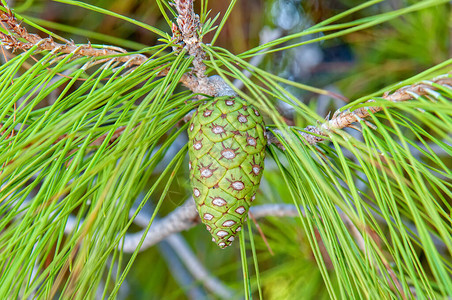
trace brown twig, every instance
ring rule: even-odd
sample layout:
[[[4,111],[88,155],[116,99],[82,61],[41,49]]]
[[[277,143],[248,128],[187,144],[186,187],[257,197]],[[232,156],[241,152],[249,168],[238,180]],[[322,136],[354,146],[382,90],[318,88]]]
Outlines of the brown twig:
[[[67,54],[74,53],[80,56],[98,57],[103,56],[114,56],[127,53],[127,51],[119,47],[105,46],[102,48],[93,48],[89,42],[89,44],[77,45],[71,41],[65,40],[65,44],[56,43],[52,37],[43,38],[36,34],[31,34],[19,23],[10,9],[0,4],[0,5],[6,9],[6,12],[0,10],[0,21],[4,26],[7,31],[8,29],[9,34],[0,33],[0,41],[3,46],[8,49],[13,49],[28,50],[35,46],[40,50],[46,50],[58,53],[63,53]],[[143,63],[147,60],[146,56],[139,54],[130,54],[110,58],[113,60],[120,62],[127,62],[128,66],[135,65],[139,65]]]
[[[179,14],[176,21],[177,25],[173,23],[172,27],[173,39],[180,45],[173,47],[174,52],[179,52],[184,48],[189,55],[193,57],[193,68],[191,72],[183,76],[181,81],[184,85],[195,93],[203,94],[211,96],[215,96],[236,95],[233,89],[225,83],[221,77],[217,76],[206,77],[206,66],[204,62],[206,55],[202,47],[202,38],[199,34],[201,31],[201,26],[198,15],[194,13],[193,6],[193,0],[175,0],[173,4]],[[201,96],[197,98],[203,98]]]
[[[304,129],[304,132],[299,131],[299,134],[304,137],[307,143],[312,145],[325,140],[328,135],[328,132],[349,127],[354,127],[354,123],[362,121],[371,128],[375,127],[365,119],[371,115],[384,109],[383,107],[377,106],[366,106],[354,110],[348,109],[342,112],[338,111],[333,115],[332,119],[328,120],[320,126],[309,126]],[[385,93],[382,98],[392,102],[401,102],[411,100],[421,96],[431,94],[431,92],[437,89],[432,83],[445,86],[452,85],[452,78],[445,76],[440,76],[430,82],[425,82],[411,85],[401,88],[390,94],[389,93]],[[267,130],[267,137],[269,145],[272,143],[285,150],[281,140],[280,141],[282,134],[280,130],[273,130],[274,134]],[[376,100],[370,100],[365,103],[372,104]]]
[[[184,48],[187,50],[188,54],[194,57],[193,64],[193,73],[197,76],[198,84],[202,87],[208,84],[207,76],[205,75],[206,67],[203,61],[206,55],[202,47],[202,40],[198,33],[200,30],[200,25],[199,16],[193,12],[193,0],[175,0],[174,5],[178,13],[177,21],[177,28],[174,23],[172,28],[173,32],[173,38],[180,42],[184,42]]]

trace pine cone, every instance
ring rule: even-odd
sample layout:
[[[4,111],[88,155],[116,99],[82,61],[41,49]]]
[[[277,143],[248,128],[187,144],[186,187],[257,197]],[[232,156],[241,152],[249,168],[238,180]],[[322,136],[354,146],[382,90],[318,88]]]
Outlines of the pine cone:
[[[189,137],[189,160],[190,179],[194,197],[200,217],[215,241],[221,249],[231,244],[246,218],[249,208],[255,197],[261,178],[264,166],[266,140],[263,119],[257,109],[239,97],[218,97],[201,105],[195,113],[189,125],[188,133]]]

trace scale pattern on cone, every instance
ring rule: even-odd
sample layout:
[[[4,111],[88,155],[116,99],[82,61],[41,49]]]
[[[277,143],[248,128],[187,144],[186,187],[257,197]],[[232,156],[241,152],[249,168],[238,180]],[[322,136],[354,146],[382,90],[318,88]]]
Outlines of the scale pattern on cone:
[[[223,248],[231,244],[246,218],[250,205],[254,201],[264,168],[265,148],[266,144],[265,129],[262,117],[257,109],[241,98],[229,96],[225,97],[218,97],[201,105],[195,113],[189,125],[188,133],[189,137],[189,162],[190,178],[193,195],[201,219],[213,237],[212,239],[219,247]]]

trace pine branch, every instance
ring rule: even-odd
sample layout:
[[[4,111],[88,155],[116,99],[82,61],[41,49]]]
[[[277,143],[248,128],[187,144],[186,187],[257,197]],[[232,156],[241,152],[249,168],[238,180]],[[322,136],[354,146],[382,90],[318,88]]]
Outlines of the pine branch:
[[[193,67],[192,71],[181,78],[183,85],[195,93],[203,94],[211,96],[217,96],[236,95],[235,91],[219,76],[213,76],[207,77],[206,72],[206,66],[204,62],[206,54],[203,48],[202,40],[199,34],[202,30],[198,15],[194,13],[193,6],[193,0],[176,0],[173,4],[178,13],[177,24],[172,24],[173,39],[181,45],[173,47],[173,51],[180,52],[183,48],[187,51],[189,55],[193,57]],[[202,95],[197,98],[203,98]]]
[[[354,123],[362,121],[370,127],[375,129],[375,126],[364,119],[377,112],[381,111],[384,108],[377,106],[369,106],[359,108],[355,110],[348,109],[342,112],[336,111],[331,120],[328,121],[320,126],[309,126],[304,129],[307,132],[298,131],[299,134],[305,138],[307,143],[314,144],[325,140],[322,136],[326,137],[328,132],[349,127],[354,127]],[[436,78],[431,81],[424,81],[423,83],[415,84],[401,88],[390,94],[386,92],[382,98],[392,102],[400,102],[412,100],[424,95],[434,95],[436,88],[433,84],[441,85],[446,87],[451,88],[452,84],[452,78],[445,75]],[[235,92],[218,76],[212,76],[208,79],[210,83],[209,86],[214,87],[214,90],[222,92],[221,96],[228,95],[228,92]],[[281,141],[282,135],[280,130],[276,129],[266,131],[268,144],[274,144],[284,151],[285,149]],[[110,143],[117,139],[122,132],[124,128],[118,128],[111,140]],[[102,144],[103,140],[107,136],[106,134],[93,142],[93,146]],[[187,74],[187,76],[181,80],[189,80],[184,83],[186,83],[191,80],[196,81],[191,75]],[[191,117],[190,115],[183,119],[187,123]],[[375,100],[370,100],[365,103],[370,103],[375,102]]]
[[[188,230],[201,223],[193,198],[191,197],[180,206],[166,216],[153,223],[149,230],[139,251],[143,251],[151,247],[175,233],[177,233]],[[282,217],[295,217],[299,216],[297,208],[293,205],[287,204],[264,204],[262,205],[254,206],[250,208],[250,211],[256,219],[257,219],[269,216]],[[132,253],[136,250],[137,246],[142,238],[143,232],[138,232],[136,233],[131,233],[126,235],[124,241],[117,247],[127,253]],[[304,214],[304,210],[300,208],[303,214]],[[141,221],[142,225],[146,222]]]
[[[52,51],[56,53],[64,53],[68,54],[73,53],[77,54],[76,56],[100,57],[103,56],[117,56],[106,59],[120,62],[124,62],[128,64],[128,66],[135,65],[139,65],[143,63],[147,60],[146,56],[139,54],[135,54],[121,55],[123,54],[127,54],[127,51],[121,48],[112,46],[105,46],[102,48],[93,48],[91,44],[76,45],[73,41],[66,40],[64,44],[56,43],[52,37],[43,38],[36,34],[29,33],[26,28],[21,25],[9,8],[1,4],[2,7],[5,8],[6,12],[0,10],[0,22],[5,25],[10,34],[8,35],[0,32],[0,42],[8,49],[17,50],[15,49],[28,50],[36,46],[40,50]],[[61,56],[59,59],[63,58],[65,56]]]
[[[26,28],[21,25],[8,7],[0,4],[6,11],[0,11],[0,22],[6,26],[6,30],[11,34],[0,33],[0,43],[7,49],[26,51],[34,47],[41,51],[51,51],[55,53],[62,53],[66,54],[59,57],[59,60],[71,53],[76,54],[73,58],[82,57],[93,57],[114,56],[114,57],[102,59],[96,62],[96,64],[112,60],[113,61],[127,63],[126,67],[141,65],[147,60],[147,56],[140,54],[130,54],[125,50],[119,47],[111,46],[104,46],[101,48],[93,48],[90,43],[86,44],[76,45],[73,41],[65,40],[65,44],[57,43],[51,37],[43,38],[36,34],[29,33]],[[232,88],[227,85],[219,76],[206,76],[206,66],[203,61],[206,56],[202,46],[202,41],[198,34],[201,29],[198,15],[193,12],[193,1],[180,0],[182,1],[175,1],[175,6],[179,14],[176,21],[178,25],[173,24],[172,28],[173,34],[173,39],[184,46],[173,46],[173,50],[177,53],[183,49],[187,50],[188,54],[193,57],[193,70],[188,73],[184,73],[180,81],[183,85],[196,93],[214,96],[236,95]],[[167,76],[169,68],[160,72],[159,76]]]
[[[201,29],[198,15],[194,13],[193,6],[193,0],[176,0],[174,5],[178,13],[177,22],[178,28],[173,24],[172,28],[173,34],[173,38],[180,42],[183,42],[185,48],[190,56],[194,57],[193,62],[193,72],[197,78],[199,87],[195,89],[205,88],[208,84],[206,73],[206,66],[203,61],[206,56],[204,51],[202,48],[202,41],[198,33]],[[178,51],[177,46],[173,50]]]
[[[208,268],[205,267],[198,258],[181,235],[174,234],[169,236],[165,239],[181,259],[185,265],[188,270],[198,282],[201,282],[205,287],[207,289],[219,297],[223,299],[231,299],[233,295],[233,291],[222,283],[221,281],[210,273]]]
[[[328,120],[320,126],[315,126],[311,125],[306,127],[303,131],[296,131],[305,139],[308,144],[315,144],[324,141],[329,132],[347,127],[354,128],[354,123],[361,122],[374,129],[376,127],[365,119],[371,115],[380,111],[383,110],[383,107],[377,106],[366,106],[353,110],[349,108],[344,111],[337,110],[330,121]],[[447,74],[436,78],[431,81],[425,81],[421,83],[411,85],[401,88],[390,94],[388,92],[384,94],[382,98],[388,101],[395,102],[400,102],[412,100],[425,95],[435,95],[437,88],[433,84],[441,85],[445,87],[451,88],[452,84],[452,79]],[[268,144],[276,144],[280,149],[285,150],[285,149],[281,140],[283,135],[281,131],[277,129],[271,131],[267,131]],[[366,103],[372,104],[376,100],[369,100]]]

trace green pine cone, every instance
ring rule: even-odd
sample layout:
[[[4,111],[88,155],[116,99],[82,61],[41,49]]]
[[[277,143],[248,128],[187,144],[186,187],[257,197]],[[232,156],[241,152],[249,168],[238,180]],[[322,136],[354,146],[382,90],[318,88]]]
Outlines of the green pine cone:
[[[263,173],[266,141],[263,119],[257,109],[239,97],[218,97],[199,106],[190,123],[188,131],[189,139],[189,160],[190,179],[194,197],[200,217],[213,237],[213,241],[222,248],[230,245],[245,220],[250,206],[254,199]]]

